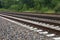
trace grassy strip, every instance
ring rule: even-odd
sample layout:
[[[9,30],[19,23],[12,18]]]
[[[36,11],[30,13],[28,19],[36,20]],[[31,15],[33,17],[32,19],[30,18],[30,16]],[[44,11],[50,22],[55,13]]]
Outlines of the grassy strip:
[[[20,9],[20,11],[9,9],[0,8],[0,12],[31,12],[42,13],[54,14],[55,12],[52,10],[44,11],[32,10],[21,11]]]

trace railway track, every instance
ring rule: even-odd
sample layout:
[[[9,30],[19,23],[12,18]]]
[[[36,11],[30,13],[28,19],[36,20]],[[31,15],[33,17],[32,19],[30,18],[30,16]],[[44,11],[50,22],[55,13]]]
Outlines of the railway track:
[[[52,37],[54,39],[59,39],[60,37],[60,18],[59,20],[60,16],[57,17],[57,15],[51,17],[51,15],[47,17],[49,18],[46,18],[47,16],[45,18],[44,15],[42,15],[43,17],[39,16],[39,17],[35,15],[31,14],[16,14],[12,13],[14,14],[10,13],[11,14],[6,13],[2,13],[1,15],[0,13],[0,16],[13,20],[21,23],[30,27],[30,29],[40,33],[41,34],[42,34],[48,37]],[[55,18],[57,19],[52,19]],[[47,22],[47,20],[48,20],[48,21]],[[52,22],[52,20],[53,20],[53,21]]]

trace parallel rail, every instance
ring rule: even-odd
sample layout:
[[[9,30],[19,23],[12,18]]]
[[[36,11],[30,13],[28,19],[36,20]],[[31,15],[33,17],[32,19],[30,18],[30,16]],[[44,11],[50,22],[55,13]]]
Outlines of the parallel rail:
[[[12,13],[8,14],[8,13],[2,13],[2,15],[0,15],[1,16],[33,27],[38,29],[42,29],[42,30],[47,31],[49,32],[49,34],[53,34],[53,33],[56,34],[54,37],[57,36],[57,37],[60,37],[60,19],[59,18],[60,18],[60,16],[56,17],[57,15],[56,16],[52,16],[50,15],[50,16],[48,16],[48,18],[46,18],[47,16],[45,18],[44,15],[42,15],[43,17],[40,16],[38,17],[38,15],[33,15],[33,14],[20,14],[18,15],[18,14],[15,14],[13,13],[13,14]],[[44,25],[44,22],[45,24],[49,24],[49,27],[43,26],[38,23],[42,23]],[[21,20],[21,19],[24,19],[29,21],[23,21],[23,20]],[[53,19],[53,18],[56,18],[56,19]],[[35,18],[35,17],[37,17]],[[41,20],[41,19],[43,19]],[[44,20],[46,20],[44,21]],[[47,20],[49,20],[47,21]],[[52,21],[52,20],[54,20]],[[54,22],[54,21],[56,21]],[[34,23],[34,22],[36,22]],[[11,16],[11,17],[10,17]],[[57,18],[58,18],[58,19]],[[19,20],[20,19],[20,20]],[[49,19],[50,19],[50,20]],[[29,22],[30,21],[30,22]],[[52,27],[51,27],[52,26]]]

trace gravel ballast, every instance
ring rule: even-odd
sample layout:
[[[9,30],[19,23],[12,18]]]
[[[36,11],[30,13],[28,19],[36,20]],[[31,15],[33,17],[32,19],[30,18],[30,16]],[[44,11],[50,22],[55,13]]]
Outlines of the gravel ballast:
[[[24,27],[11,22],[4,19],[0,17],[0,40],[52,40],[50,39],[49,39],[43,35],[40,34],[34,31],[28,29]]]

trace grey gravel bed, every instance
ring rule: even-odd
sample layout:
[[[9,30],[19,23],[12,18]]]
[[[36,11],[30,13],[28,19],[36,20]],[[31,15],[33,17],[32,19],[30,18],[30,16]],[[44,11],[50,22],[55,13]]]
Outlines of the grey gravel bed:
[[[11,22],[3,19],[0,17],[0,40],[52,40],[50,39],[49,39],[46,37],[36,32],[30,30],[24,27]]]

